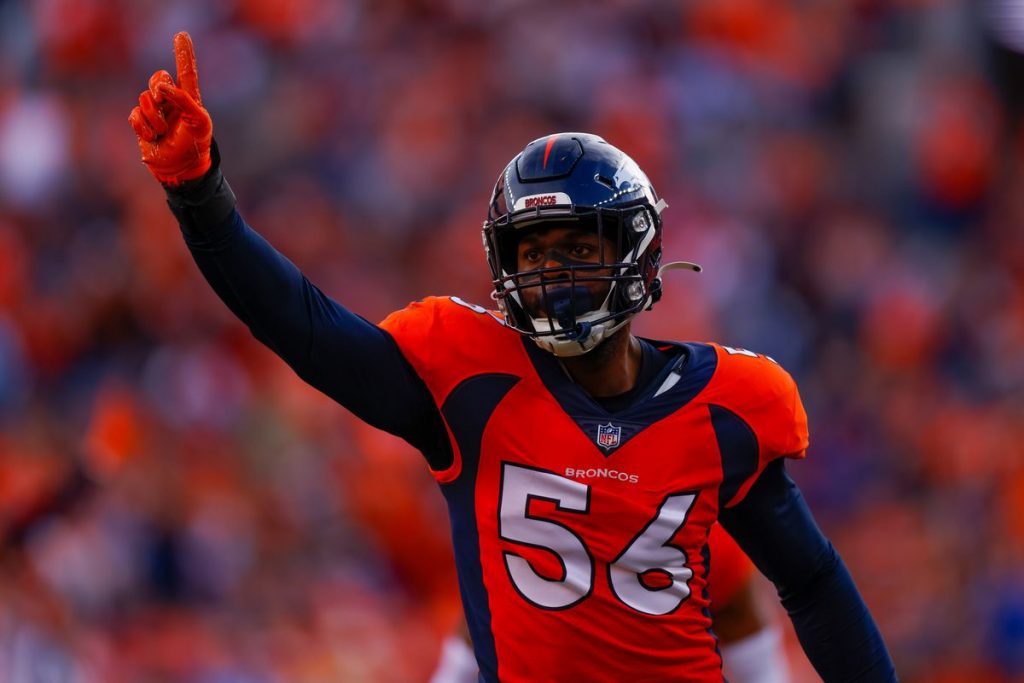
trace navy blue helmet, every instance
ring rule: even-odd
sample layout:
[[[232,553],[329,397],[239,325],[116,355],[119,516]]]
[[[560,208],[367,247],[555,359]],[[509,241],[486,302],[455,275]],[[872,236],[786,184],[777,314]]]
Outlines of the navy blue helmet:
[[[648,309],[661,297],[660,267],[664,200],[660,200],[646,175],[629,156],[596,135],[584,133],[559,133],[535,140],[507,164],[496,182],[483,228],[483,237],[494,288],[493,295],[509,326],[533,338],[543,348],[561,357],[584,354],[616,331],[641,310]],[[520,272],[517,265],[517,245],[522,236],[537,228],[570,225],[593,231],[615,244],[616,262],[572,265]],[[591,301],[583,284],[611,280],[610,290],[603,301]],[[540,288],[540,312],[526,310],[521,293],[528,288]],[[554,289],[540,276],[546,270],[555,270],[569,281]]]

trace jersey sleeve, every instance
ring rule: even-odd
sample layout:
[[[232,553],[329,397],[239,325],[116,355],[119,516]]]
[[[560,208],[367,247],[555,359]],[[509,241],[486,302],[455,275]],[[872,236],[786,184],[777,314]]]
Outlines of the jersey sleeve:
[[[510,372],[508,356],[522,354],[519,334],[509,330],[497,313],[466,302],[457,297],[428,297],[394,313],[380,323],[380,328],[389,333],[418,376],[422,378],[440,408],[453,389],[466,378],[477,374]]]
[[[521,370],[514,359],[524,357],[520,335],[507,327],[499,314],[466,302],[457,297],[428,297],[392,314],[380,323],[380,328],[391,336],[418,377],[422,379],[445,422],[453,453],[450,465],[444,469],[432,468],[432,473],[439,482],[446,483],[455,479],[461,472],[462,458],[447,421],[457,389],[470,379],[484,375],[521,376]]]
[[[721,500],[725,506],[732,506],[741,501],[759,475],[769,463],[780,458],[805,458],[809,438],[807,417],[795,381],[777,362],[765,356],[729,347],[718,347],[719,368],[716,372],[716,388],[708,403],[722,453],[723,477]]]
[[[755,424],[755,431],[763,443],[761,468],[770,461],[781,457],[804,458],[809,439],[807,417],[795,381],[778,363],[763,357],[759,362],[762,366],[754,376],[755,385],[760,384],[761,392],[754,392],[759,401],[753,408],[751,418]]]
[[[439,359],[439,354],[435,352],[445,343],[441,336],[444,328],[441,307],[436,297],[430,297],[411,303],[403,309],[391,313],[379,324],[380,328],[390,334],[407,360],[417,372],[427,375],[424,379],[429,387],[438,383],[429,381],[437,375],[432,371]],[[442,398],[432,391],[437,399]]]
[[[440,414],[444,400],[451,387],[451,382],[445,380],[451,365],[450,358],[453,352],[458,355],[451,332],[455,327],[444,305],[448,300],[435,297],[427,297],[389,315],[378,326],[390,335],[417,375],[421,378]],[[462,471],[462,458],[445,421],[444,426],[450,445],[450,458],[438,464],[431,463],[431,473],[441,484],[452,482]]]

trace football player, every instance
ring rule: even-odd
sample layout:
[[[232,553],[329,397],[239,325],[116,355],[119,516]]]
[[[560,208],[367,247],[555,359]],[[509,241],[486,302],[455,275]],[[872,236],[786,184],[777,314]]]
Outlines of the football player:
[[[154,73],[129,117],[147,168],[162,185],[198,268],[227,306],[301,377],[370,424],[401,437],[422,452],[447,501],[463,608],[483,681],[722,681],[721,661],[708,607],[709,529],[717,518],[776,587],[810,661],[825,681],[894,681],[894,667],[879,631],[842,560],[818,528],[783,462],[804,457],[808,441],[806,416],[792,378],[769,357],[716,344],[643,340],[630,332],[631,318],[657,303],[662,291],[661,243],[663,202],[632,159],[594,134],[554,134],[529,143],[500,173],[488,205],[483,234],[498,312],[452,297],[428,297],[372,325],[322,293],[291,263],[244,222],[222,173],[210,116],[202,105],[192,41],[182,32],[175,37],[177,80],[164,71]]]

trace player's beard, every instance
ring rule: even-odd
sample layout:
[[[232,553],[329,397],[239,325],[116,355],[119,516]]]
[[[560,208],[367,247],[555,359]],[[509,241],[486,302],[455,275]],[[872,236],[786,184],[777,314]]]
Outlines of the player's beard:
[[[631,327],[628,323],[604,339],[588,352],[574,358],[582,365],[591,367],[597,370],[605,366],[619,355],[619,347],[628,342],[630,336],[629,331]]]
[[[631,324],[628,322],[621,328],[600,342],[592,350],[577,356],[555,358],[568,378],[588,392],[594,391],[601,392],[605,390],[591,385],[587,379],[606,377],[609,372],[615,373],[616,366],[622,362],[628,353],[623,347],[630,345],[633,338],[630,332]],[[593,396],[607,396],[619,394],[622,390],[616,390],[609,393],[594,393]],[[626,390],[633,388],[632,383]]]

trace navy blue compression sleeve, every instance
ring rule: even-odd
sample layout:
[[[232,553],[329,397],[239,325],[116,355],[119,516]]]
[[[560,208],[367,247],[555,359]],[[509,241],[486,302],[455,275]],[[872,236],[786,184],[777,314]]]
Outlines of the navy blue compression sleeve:
[[[743,500],[732,508],[723,508],[719,520],[763,574],[775,584],[808,659],[825,682],[887,682],[896,680],[895,668],[878,629],[841,558],[817,526],[798,488],[786,472],[781,459],[768,466]]]
[[[422,451],[434,469],[447,468],[452,456],[444,425],[429,390],[402,354],[393,338],[384,330],[355,315],[322,293],[287,259],[245,223],[235,207],[235,197],[222,177],[215,149],[213,169],[203,178],[182,188],[168,188],[168,202],[181,227],[187,245],[202,274],[227,306],[249,327],[254,336],[285,360],[302,378],[370,424],[403,438]]]

